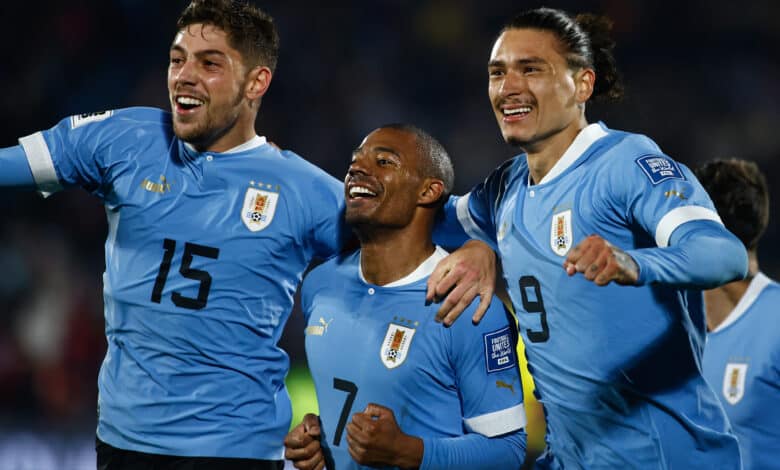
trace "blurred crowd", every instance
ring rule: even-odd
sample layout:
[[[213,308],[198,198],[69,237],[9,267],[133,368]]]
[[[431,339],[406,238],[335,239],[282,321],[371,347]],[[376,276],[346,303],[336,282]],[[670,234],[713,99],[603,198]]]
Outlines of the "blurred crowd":
[[[281,34],[281,57],[270,91],[262,104],[258,131],[282,147],[294,150],[341,179],[354,149],[364,134],[383,123],[404,121],[417,124],[439,138],[452,155],[456,170],[456,192],[465,192],[514,151],[502,142],[488,102],[486,64],[493,40],[504,21],[520,8],[540,6],[540,2],[453,0],[381,0],[329,2],[274,0],[260,3],[275,17]],[[676,1],[547,1],[548,6],[607,14],[615,21],[616,55],[627,85],[627,96],[623,103],[590,107],[587,115],[612,127],[648,134],[671,156],[692,167],[708,159],[731,156],[755,160],[768,176],[774,208],[760,254],[763,270],[774,278],[780,277],[780,233],[775,215],[780,203],[780,188],[774,186],[780,171],[780,61],[775,46],[780,43],[780,2]],[[102,206],[83,190],[70,190],[45,200],[34,194],[0,190],[0,429],[95,426],[96,375],[104,350],[102,300],[103,245],[106,231]],[[175,32],[175,19],[187,1],[131,0],[45,0],[38,2],[3,2],[0,11],[4,20],[0,74],[0,110],[3,117],[0,147],[15,145],[17,138],[54,125],[58,120],[72,114],[139,105],[168,108],[165,80],[169,44]],[[302,361],[302,318],[293,316],[284,341],[293,362]]]

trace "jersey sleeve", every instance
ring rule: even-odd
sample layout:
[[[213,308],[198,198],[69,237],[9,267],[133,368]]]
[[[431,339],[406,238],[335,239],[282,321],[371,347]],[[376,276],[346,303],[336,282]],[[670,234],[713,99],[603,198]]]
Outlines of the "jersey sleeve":
[[[35,181],[27,160],[26,154],[21,146],[16,146],[0,149],[0,187],[6,188],[35,189]]]
[[[606,165],[609,174],[608,195],[600,200],[609,205],[609,209],[623,215],[629,225],[639,225],[654,239],[657,246],[662,248],[668,246],[674,232],[678,227],[688,222],[698,220],[709,220],[722,224],[712,202],[704,189],[688,168],[660,152],[650,148],[651,153],[641,153],[631,158],[620,159],[613,165]]]
[[[105,111],[72,116],[61,121],[52,128],[20,139],[20,144],[24,150],[31,170],[39,190],[45,193],[54,192],[68,186],[80,186],[93,193],[103,184],[109,157],[108,144],[122,133],[121,126],[116,126],[122,121],[121,112]]]
[[[523,392],[516,353],[517,334],[513,319],[500,302],[494,298],[483,320],[475,326],[472,322],[455,322],[451,328],[451,356],[462,403],[464,426],[468,431],[490,437],[498,436],[524,428],[526,424],[526,417],[523,405]],[[465,315],[472,316],[477,303],[473,303]]]
[[[445,204],[443,218],[437,225],[434,231],[434,241],[443,246],[459,246],[464,242],[462,232],[453,231],[451,236],[455,239],[443,237],[443,230],[456,224],[469,238],[477,239],[489,244],[493,249],[497,248],[496,210],[508,183],[516,159],[511,159],[506,162],[496,169],[481,183],[476,186],[468,193],[460,197],[453,197]],[[460,244],[453,243],[461,240]]]
[[[306,241],[315,256],[324,259],[330,258],[341,250],[352,235],[350,229],[346,224],[344,217],[345,205],[343,183],[313,165],[307,163],[310,167],[310,180],[302,184],[304,193],[302,210],[306,221]],[[286,150],[281,152],[288,157],[302,158],[291,152]]]

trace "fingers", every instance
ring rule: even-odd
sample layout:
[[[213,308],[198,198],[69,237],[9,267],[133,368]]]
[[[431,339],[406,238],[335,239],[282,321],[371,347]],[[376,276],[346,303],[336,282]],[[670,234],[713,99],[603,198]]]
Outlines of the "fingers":
[[[379,418],[383,418],[393,416],[392,410],[381,405],[373,403],[369,403],[366,407],[363,413],[369,416]]]
[[[448,262],[450,255],[439,261],[439,262],[430,276],[427,282],[426,299],[427,303],[433,302],[438,296],[437,291],[443,278],[448,274],[450,270]]]
[[[436,322],[440,322],[449,327],[471,303],[478,294],[479,290],[479,286],[475,283],[469,282],[459,282],[457,286],[447,295],[439,309],[435,318]]]
[[[472,323],[477,324],[481,321],[490,305],[493,295],[494,289],[488,287],[491,286],[485,286],[485,291],[479,293],[480,298],[480,302],[472,318]]]
[[[314,438],[319,438],[321,433],[320,423],[319,416],[309,413],[304,416],[302,423],[305,432],[310,436]]]
[[[613,281],[622,284],[634,284],[638,278],[638,267],[633,259],[626,253],[597,235],[591,235],[571,250],[564,263],[567,274],[571,276],[579,272],[588,280],[600,286],[606,285]]]

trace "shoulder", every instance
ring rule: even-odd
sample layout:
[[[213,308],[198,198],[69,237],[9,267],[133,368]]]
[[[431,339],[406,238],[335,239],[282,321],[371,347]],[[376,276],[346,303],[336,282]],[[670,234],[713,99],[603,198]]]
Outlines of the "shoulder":
[[[667,181],[689,181],[692,177],[689,169],[664,153],[660,147],[651,139],[645,135],[610,129],[600,151],[597,152],[598,162],[594,167],[595,173],[601,177],[610,179],[614,184],[609,186],[610,189],[625,188],[636,188],[648,186],[654,186]]]
[[[288,166],[290,170],[307,177],[317,180],[321,180],[331,182],[339,182],[335,178],[322,169],[291,150],[281,150],[269,144],[270,152],[273,152],[275,156]]]
[[[159,109],[135,107],[112,110],[100,111],[73,115],[61,121],[60,129],[76,135],[82,135],[88,138],[98,139],[102,141],[115,141],[127,135],[135,142],[151,135],[162,135],[168,137],[172,136],[172,126],[170,114]]]

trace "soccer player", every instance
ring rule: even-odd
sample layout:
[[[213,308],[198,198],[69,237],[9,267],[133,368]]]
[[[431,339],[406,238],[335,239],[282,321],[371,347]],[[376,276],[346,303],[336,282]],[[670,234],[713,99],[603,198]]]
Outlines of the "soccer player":
[[[780,443],[780,417],[776,408],[780,400],[780,335],[778,309],[780,302],[780,285],[759,271],[757,253],[758,243],[768,225],[769,211],[769,196],[766,179],[755,163],[742,160],[716,160],[702,166],[695,171],[699,180],[710,195],[724,223],[742,242],[748,251],[749,261],[748,277],[705,292],[704,297],[709,333],[704,351],[703,368],[705,377],[721,400],[738,439],[745,469],[780,469],[778,450]]]
[[[462,321],[447,330],[434,321],[435,305],[425,305],[426,278],[446,252],[432,243],[433,222],[453,184],[453,169],[443,146],[425,132],[408,125],[389,125],[371,132],[354,152],[345,183],[346,219],[360,239],[360,250],[332,259],[314,269],[303,282],[302,302],[306,320],[306,351],[318,398],[322,427],[311,414],[286,437],[286,456],[300,469],[321,469],[328,459],[330,470],[384,466],[431,469],[519,469],[524,459],[525,441],[522,391],[515,353],[516,333],[500,301],[492,301],[487,318],[477,326]],[[466,311],[474,312],[477,301]]]
[[[290,427],[291,409],[284,383],[289,358],[277,345],[293,303],[293,294],[310,259],[336,254],[347,230],[342,230],[343,193],[339,182],[293,153],[280,151],[254,132],[259,105],[270,84],[278,56],[278,36],[271,17],[247,3],[227,0],[195,0],[182,12],[170,51],[168,78],[171,113],[149,108],[134,108],[71,116],[52,128],[20,139],[20,145],[0,150],[0,185],[51,191],[70,186],[81,186],[104,201],[109,227],[105,248],[104,290],[107,352],[99,374],[98,467],[102,469],[207,468],[277,469],[283,467],[283,439]]]
[[[707,194],[689,169],[670,158],[648,137],[608,128],[604,123],[588,123],[585,112],[588,101],[598,98],[619,98],[621,90],[612,50],[609,19],[592,15],[571,16],[559,10],[543,8],[523,12],[506,25],[494,43],[488,64],[490,102],[505,141],[523,152],[503,164],[470,192],[447,206],[447,219],[459,221],[467,233],[493,245],[502,261],[503,276],[518,317],[528,361],[547,420],[547,448],[537,464],[542,468],[740,468],[739,448],[718,400],[703,378],[700,366],[705,331],[702,297],[698,289],[712,288],[745,276],[747,255],[739,240],[724,228]],[[432,285],[445,278],[458,255],[442,261],[430,278]],[[439,282],[439,289],[447,290],[447,282]]]

